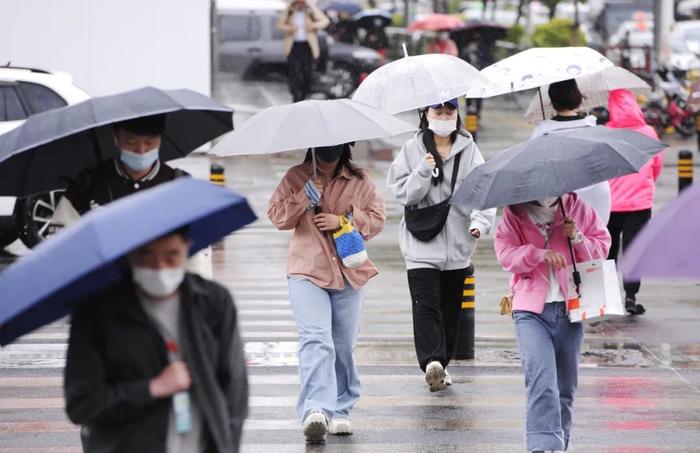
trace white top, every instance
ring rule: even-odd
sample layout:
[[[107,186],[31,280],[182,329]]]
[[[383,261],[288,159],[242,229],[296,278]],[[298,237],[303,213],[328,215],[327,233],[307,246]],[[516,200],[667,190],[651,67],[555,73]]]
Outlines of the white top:
[[[297,30],[295,34],[294,41],[297,42],[302,42],[307,41],[306,24],[306,13],[303,11],[296,11],[296,9],[293,13],[292,21]]]
[[[529,216],[539,231],[545,238],[545,248],[549,248],[549,242],[551,230],[558,207],[558,203],[554,207],[548,206],[543,206],[532,204],[527,204],[526,208]],[[548,265],[549,273],[548,278],[540,274],[541,278],[547,279],[549,283],[549,287],[545,301],[547,303],[564,301],[564,297],[553,269],[551,265]]]
[[[178,293],[168,299],[157,301],[147,299],[139,295],[140,301],[147,315],[155,325],[166,343],[172,340],[180,345],[179,318],[181,298]],[[166,445],[166,453],[181,453],[204,452],[204,440],[202,434],[202,417],[193,394],[190,392],[191,428],[190,432],[183,434],[177,433],[174,411],[170,409]]]
[[[604,181],[575,191],[579,196],[582,199],[591,206],[606,226],[609,220],[611,207],[611,201],[610,188],[608,182]],[[584,127],[592,127],[596,126],[596,119],[592,114],[580,119],[564,121],[557,121],[552,119],[548,119],[538,124],[535,128],[532,134],[531,139],[553,132],[561,132]]]

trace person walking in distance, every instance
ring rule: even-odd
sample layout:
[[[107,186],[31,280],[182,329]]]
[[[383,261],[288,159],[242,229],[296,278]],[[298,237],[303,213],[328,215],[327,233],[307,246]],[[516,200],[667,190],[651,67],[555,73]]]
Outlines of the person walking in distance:
[[[292,0],[279,18],[278,23],[279,30],[285,33],[284,48],[284,53],[287,58],[288,66],[288,83],[294,102],[302,101],[307,98],[310,93],[314,61],[318,60],[320,56],[320,47],[317,33],[329,25],[330,21],[322,11],[310,4],[305,0]]]

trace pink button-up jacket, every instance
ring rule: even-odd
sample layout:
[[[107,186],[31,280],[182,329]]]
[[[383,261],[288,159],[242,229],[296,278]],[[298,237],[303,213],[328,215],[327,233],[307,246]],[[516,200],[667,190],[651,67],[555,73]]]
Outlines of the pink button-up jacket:
[[[304,184],[311,178],[312,168],[308,162],[291,168],[283,178],[269,202],[268,215],[272,223],[280,230],[295,230],[289,246],[288,267],[288,275],[305,277],[320,287],[331,289],[343,289],[343,275],[353,288],[359,288],[366,284],[369,279],[378,274],[378,270],[369,260],[359,267],[352,269],[345,268],[337,255],[334,241],[331,234],[320,231],[313,222],[314,213],[304,190]],[[365,178],[354,177],[347,169],[343,168],[337,177],[331,180],[330,176],[318,170],[325,187],[321,200],[323,212],[340,215],[352,213],[354,225],[366,241],[377,235],[383,228],[385,220],[385,204],[370,176],[364,171]]]
[[[537,229],[522,205],[515,205],[504,209],[502,218],[496,229],[494,243],[497,259],[505,270],[513,273],[510,288],[513,294],[512,305],[513,310],[521,310],[539,313],[543,311],[547,292],[549,287],[549,267],[543,256],[549,250],[557,251],[566,259],[567,264],[571,264],[571,257],[566,236],[563,231],[563,219],[560,209],[557,212],[550,235],[549,249],[544,248],[545,238]],[[576,261],[580,262],[607,257],[611,239],[606,227],[590,206],[583,201],[574,193],[563,195],[562,200],[567,217],[572,219],[583,236],[582,241],[573,245]],[[560,269],[555,273],[564,297],[569,300],[568,279],[566,269]]]

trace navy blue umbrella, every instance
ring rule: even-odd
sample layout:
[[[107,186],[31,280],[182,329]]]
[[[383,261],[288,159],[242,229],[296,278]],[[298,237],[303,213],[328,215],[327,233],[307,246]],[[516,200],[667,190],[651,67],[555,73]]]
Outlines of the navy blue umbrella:
[[[390,25],[393,19],[391,13],[380,9],[367,9],[369,10],[364,10],[354,15],[353,18],[358,28],[382,28]]]
[[[190,255],[257,219],[245,198],[223,187],[190,178],[180,178],[176,180],[119,200],[99,209],[91,211],[70,227],[62,230],[48,240],[41,243],[28,255],[13,264],[0,274],[0,344],[5,345],[22,335],[69,314],[76,303],[88,295],[106,287],[127,275],[129,270],[126,255],[136,248],[173,230],[187,226],[192,244]]]
[[[113,158],[119,152],[114,143],[112,123],[164,113],[166,119],[159,156],[164,160],[182,158],[202,145],[228,132],[233,129],[232,110],[201,94],[191,90],[163,90],[151,87],[146,87],[113,95],[97,97],[76,104],[30,116],[22,125],[0,136],[0,195],[24,196],[65,187],[68,180],[84,169],[94,167],[102,161]]]
[[[346,2],[334,1],[323,7],[323,11],[329,12],[346,13],[352,16],[362,11],[362,8],[358,5],[354,3]]]

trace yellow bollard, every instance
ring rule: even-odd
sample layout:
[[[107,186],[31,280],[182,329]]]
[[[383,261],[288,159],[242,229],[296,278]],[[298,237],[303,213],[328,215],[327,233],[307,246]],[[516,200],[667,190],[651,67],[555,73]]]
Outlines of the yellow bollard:
[[[225,185],[224,167],[215,163],[210,166],[210,172],[209,181],[214,184],[219,185]]]
[[[456,341],[454,356],[455,359],[473,359],[475,355],[475,297],[476,293],[475,286],[474,268],[472,263],[467,272],[467,276],[464,281],[463,295],[460,313],[459,328],[458,335]]]
[[[680,150],[678,158],[678,175],[679,193],[685,188],[693,183],[693,153],[689,150]]]

